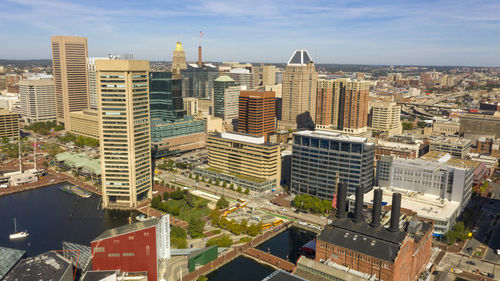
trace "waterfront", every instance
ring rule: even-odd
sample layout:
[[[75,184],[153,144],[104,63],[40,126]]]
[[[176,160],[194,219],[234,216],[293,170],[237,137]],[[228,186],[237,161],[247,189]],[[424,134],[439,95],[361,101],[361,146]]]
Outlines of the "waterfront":
[[[249,258],[244,257],[240,256],[231,262],[214,271],[207,275],[209,281],[226,281],[230,280],[247,281],[252,281],[261,280],[276,270],[264,264],[261,264]]]
[[[99,206],[100,202],[100,196],[93,195],[88,198],[82,198],[76,195],[66,193],[59,190],[59,186],[63,186],[67,183],[61,183],[33,190],[7,195],[0,198],[0,246],[26,250],[29,257],[51,250],[62,248],[62,241],[77,243],[90,246],[90,242],[105,230],[128,223],[129,212],[112,210],[101,210]],[[17,219],[18,231],[28,230],[29,235],[26,239],[10,240],[8,235],[14,232],[13,218]]]
[[[270,253],[285,260],[288,260],[295,264],[299,257],[298,248],[302,246],[311,240],[315,239],[315,233],[296,227],[292,227],[287,230],[281,233],[269,240],[261,244],[256,248],[262,251]]]

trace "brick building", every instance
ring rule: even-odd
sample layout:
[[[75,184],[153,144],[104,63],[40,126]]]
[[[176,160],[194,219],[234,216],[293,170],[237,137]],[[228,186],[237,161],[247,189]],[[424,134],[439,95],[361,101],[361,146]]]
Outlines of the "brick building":
[[[408,220],[400,220],[401,194],[397,193],[393,195],[390,223],[388,228],[384,227],[384,219],[381,225],[382,191],[378,189],[374,192],[374,206],[372,210],[372,219],[370,224],[366,223],[363,217],[363,188],[358,186],[356,193],[355,212],[352,219],[346,216],[346,202],[347,186],[342,182],[338,188],[337,206],[338,210],[334,222],[323,229],[316,239],[316,261],[323,261],[328,260],[337,264],[365,273],[385,281],[411,281],[416,280],[424,270],[430,259],[433,226],[432,222],[421,221],[413,217]]]
[[[91,242],[92,254],[92,266],[93,270],[119,270],[127,272],[148,272],[148,281],[156,281],[158,278],[158,264],[163,260],[170,258],[170,239],[169,216],[166,215],[159,219],[152,219],[107,230]]]
[[[271,91],[266,92],[262,91],[241,91],[239,97],[239,107],[238,128],[238,132],[258,136],[264,136],[267,141],[269,140],[269,134],[275,133],[275,121],[276,117],[275,113],[275,93]]]

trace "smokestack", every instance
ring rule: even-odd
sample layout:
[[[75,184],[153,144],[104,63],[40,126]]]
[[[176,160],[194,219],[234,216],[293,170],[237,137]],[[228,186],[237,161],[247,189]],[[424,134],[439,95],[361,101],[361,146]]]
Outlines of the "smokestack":
[[[364,193],[364,189],[363,185],[359,185],[356,189],[355,202],[355,207],[354,222],[362,222],[363,220],[363,205]]]
[[[382,202],[382,197],[383,193],[381,189],[375,189],[374,192],[373,200],[372,217],[372,221],[371,226],[374,227],[380,227],[380,221]]]
[[[199,45],[198,52],[198,64],[201,68],[202,64],[202,49],[201,45]]]
[[[346,202],[347,190],[347,184],[343,182],[338,183],[337,192],[337,208],[336,217],[340,219],[345,217]]]
[[[390,225],[390,231],[395,232],[399,232],[399,223],[400,213],[401,201],[402,195],[399,193],[393,193],[392,202],[391,216]]]

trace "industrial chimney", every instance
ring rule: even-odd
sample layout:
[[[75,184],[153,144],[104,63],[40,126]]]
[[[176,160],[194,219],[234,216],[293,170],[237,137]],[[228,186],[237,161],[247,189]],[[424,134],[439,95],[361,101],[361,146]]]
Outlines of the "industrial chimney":
[[[201,69],[202,65],[202,49],[201,45],[199,45],[198,52],[198,65]]]
[[[377,228],[375,227],[380,227],[380,220],[382,204],[382,197],[383,193],[381,189],[375,189],[374,192],[373,200],[372,217],[372,221],[371,226]]]
[[[399,193],[393,193],[392,202],[391,216],[390,225],[390,231],[394,232],[398,232],[399,230],[399,223],[400,215],[401,201],[402,195]]]
[[[364,193],[364,189],[363,185],[359,185],[356,189],[355,199],[354,222],[363,222],[363,205]]]
[[[337,209],[336,216],[339,220],[340,219],[345,217],[346,201],[347,191],[347,184],[343,182],[338,183],[337,192]]]

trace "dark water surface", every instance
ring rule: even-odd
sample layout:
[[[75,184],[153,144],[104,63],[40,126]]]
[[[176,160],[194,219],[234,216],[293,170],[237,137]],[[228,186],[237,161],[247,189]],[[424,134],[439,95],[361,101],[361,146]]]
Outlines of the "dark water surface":
[[[311,240],[315,239],[315,233],[295,227],[292,227],[287,230],[283,232],[269,240],[261,244],[256,248],[262,251],[270,253],[285,260],[289,259],[287,260],[295,264],[299,257],[298,248],[302,246]]]
[[[98,207],[100,203],[100,196],[94,194],[89,198],[83,198],[60,191],[58,187],[66,184],[57,184],[51,186],[0,197],[0,246],[26,250],[28,256],[34,256],[47,251],[57,249],[62,249],[62,241],[70,242],[90,246],[90,242],[104,231],[108,229],[127,224],[131,212],[102,210]],[[9,240],[9,234],[14,233],[14,217],[17,221],[18,231],[27,230],[29,234],[28,238]]]
[[[259,263],[249,258],[244,257],[240,256],[231,262],[227,264],[215,271],[207,275],[209,281],[260,281],[275,271],[275,269]]]

